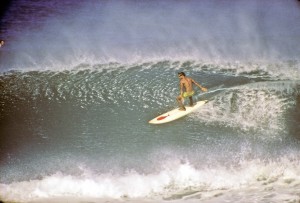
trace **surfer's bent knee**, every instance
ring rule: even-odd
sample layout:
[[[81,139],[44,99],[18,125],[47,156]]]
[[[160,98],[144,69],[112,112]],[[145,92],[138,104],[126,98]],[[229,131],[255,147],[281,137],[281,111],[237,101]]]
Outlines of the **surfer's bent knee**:
[[[179,101],[180,101],[184,98],[182,96],[178,96],[176,99]]]

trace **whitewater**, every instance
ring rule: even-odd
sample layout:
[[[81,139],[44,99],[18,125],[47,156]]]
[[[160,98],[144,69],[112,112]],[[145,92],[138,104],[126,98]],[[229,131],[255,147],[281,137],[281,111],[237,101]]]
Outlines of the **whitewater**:
[[[162,202],[190,203],[195,202],[211,203],[220,202],[272,202],[276,203],[300,201],[300,6],[299,2],[291,0],[270,2],[266,1],[171,1],[86,1],[75,4],[71,1],[33,1],[19,0],[9,4],[1,20],[0,33],[6,44],[0,48],[0,199],[4,202]],[[208,89],[208,93],[196,89],[194,100],[208,100],[207,104],[195,112],[173,122],[157,126],[148,124],[149,120],[177,106],[176,98],[180,92],[177,73],[182,71]]]

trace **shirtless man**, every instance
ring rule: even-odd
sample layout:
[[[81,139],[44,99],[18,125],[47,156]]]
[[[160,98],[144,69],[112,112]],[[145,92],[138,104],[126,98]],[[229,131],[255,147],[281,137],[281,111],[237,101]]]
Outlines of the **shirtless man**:
[[[186,110],[183,104],[184,98],[189,97],[190,102],[190,106],[193,106],[193,101],[192,96],[194,95],[193,84],[193,83],[197,86],[203,91],[206,92],[207,90],[207,88],[203,87],[192,79],[193,78],[186,77],[184,72],[180,72],[179,71],[178,76],[180,79],[180,94],[177,98],[177,101],[180,107],[179,110],[185,111]]]

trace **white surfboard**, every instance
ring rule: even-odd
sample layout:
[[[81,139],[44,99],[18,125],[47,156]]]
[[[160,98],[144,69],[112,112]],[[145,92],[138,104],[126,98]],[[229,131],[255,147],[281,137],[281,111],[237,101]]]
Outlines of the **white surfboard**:
[[[150,124],[161,124],[173,121],[182,117],[194,111],[209,101],[207,100],[202,100],[204,101],[199,101],[191,107],[185,105],[186,111],[182,111],[177,108],[163,114],[158,116],[155,118],[149,121]]]

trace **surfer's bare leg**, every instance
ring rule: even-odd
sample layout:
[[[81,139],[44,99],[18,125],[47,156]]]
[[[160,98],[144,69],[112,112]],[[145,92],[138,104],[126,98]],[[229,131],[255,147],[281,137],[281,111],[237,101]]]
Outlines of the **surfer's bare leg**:
[[[189,103],[192,108],[193,105],[193,98],[191,97],[189,97],[189,101],[191,101]]]
[[[179,106],[179,110],[185,111],[186,110],[183,104],[183,99],[180,95],[179,97],[178,95],[177,100]]]

